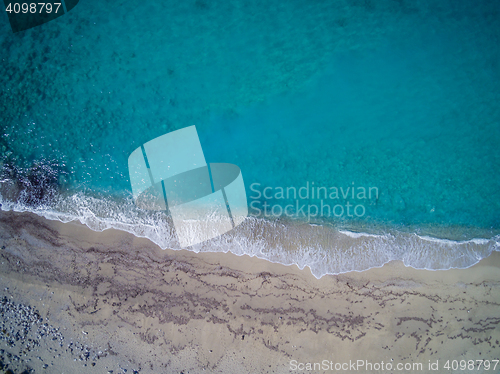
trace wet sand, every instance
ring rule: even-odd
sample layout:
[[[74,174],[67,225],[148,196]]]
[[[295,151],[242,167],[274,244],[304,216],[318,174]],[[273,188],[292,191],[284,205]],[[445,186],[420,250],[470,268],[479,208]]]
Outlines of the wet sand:
[[[447,360],[498,360],[500,355],[500,253],[496,253],[467,270],[429,271],[407,268],[400,262],[392,262],[381,268],[316,279],[309,270],[275,264],[254,258],[229,254],[163,250],[150,242],[119,231],[94,232],[80,224],[50,221],[28,213],[0,212],[0,297],[1,325],[0,332],[0,360],[16,373],[29,368],[35,372],[66,373],[196,373],[206,372],[231,373],[349,372],[354,361],[360,373],[393,373],[414,371],[397,370],[397,365],[422,365],[420,372],[453,372],[444,368]],[[429,369],[429,363],[437,366],[439,371]],[[388,362],[394,367],[387,371]]]

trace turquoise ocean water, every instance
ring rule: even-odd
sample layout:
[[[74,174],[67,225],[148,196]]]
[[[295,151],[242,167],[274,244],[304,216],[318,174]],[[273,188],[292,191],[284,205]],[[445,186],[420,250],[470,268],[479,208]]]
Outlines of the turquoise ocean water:
[[[174,130],[195,125],[208,162],[231,162],[240,166],[247,191],[250,217],[239,227],[221,237],[189,249],[195,251],[227,251],[261,257],[271,261],[310,267],[315,276],[371,268],[398,259],[413,267],[431,269],[465,268],[500,248],[500,9],[496,1],[410,1],[403,0],[297,1],[214,1],[154,2],[82,0],[69,14],[33,29],[13,34],[5,12],[0,17],[0,86],[1,164],[0,197],[3,210],[31,211],[51,219],[78,220],[97,231],[112,227],[150,238],[163,248],[180,248],[174,231],[164,213],[139,210],[133,203],[127,165],[128,155],[143,143]]]

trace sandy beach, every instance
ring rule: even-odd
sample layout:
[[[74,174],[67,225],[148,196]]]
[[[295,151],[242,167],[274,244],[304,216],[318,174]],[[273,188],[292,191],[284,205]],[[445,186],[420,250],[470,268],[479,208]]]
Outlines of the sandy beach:
[[[476,361],[473,372],[498,372],[500,365],[494,366],[500,355],[500,253],[496,253],[466,270],[431,271],[408,268],[399,262],[392,262],[381,268],[316,279],[309,270],[275,264],[254,258],[229,254],[162,250],[149,241],[115,230],[95,232],[78,223],[63,223],[46,220],[30,213],[0,212],[0,296],[1,302],[0,357],[4,370],[62,373],[263,373],[316,372],[406,373],[413,372],[470,372],[453,369],[470,360]]]

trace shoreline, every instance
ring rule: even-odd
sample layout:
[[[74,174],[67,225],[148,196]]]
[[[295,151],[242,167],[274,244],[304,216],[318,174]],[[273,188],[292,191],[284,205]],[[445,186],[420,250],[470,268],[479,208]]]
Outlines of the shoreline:
[[[327,275],[338,275],[364,271],[381,267],[393,261],[403,260],[405,265],[414,269],[437,270],[465,269],[475,265],[481,259],[485,259],[493,252],[500,252],[500,235],[496,230],[453,226],[445,228],[434,227],[432,232],[426,227],[393,228],[380,226],[378,231],[369,225],[350,226],[348,225],[336,227],[328,224],[318,224],[286,219],[269,220],[260,218],[248,217],[243,223],[229,232],[211,240],[188,248],[191,253],[231,253],[237,256],[246,255],[251,258],[256,258],[287,266],[295,264],[300,269],[308,268],[317,279]],[[86,209],[99,211],[102,201],[96,199],[90,207],[78,207],[79,217],[70,215],[62,216],[50,211],[38,211],[35,215],[46,219],[56,225],[67,224],[74,225],[78,222],[94,231],[119,235],[117,231],[130,234],[137,238],[143,238],[168,251],[174,247],[176,252],[182,251],[170,218],[161,214],[150,216],[141,216],[132,201],[128,201],[131,214],[135,220],[135,224],[130,223],[130,217],[122,222],[112,219],[113,214],[120,216],[120,212],[115,205],[111,210],[111,219],[107,220],[91,213],[83,214]],[[14,206],[6,205],[8,210],[2,213],[11,212],[17,214],[34,214],[29,211],[16,211]]]
[[[142,373],[165,372],[269,372],[278,373],[301,372],[290,368],[291,360],[300,363],[329,361],[336,363],[352,360],[367,360],[373,363],[422,363],[425,369],[429,362],[465,359],[498,359],[500,355],[500,253],[496,252],[470,268],[451,270],[419,270],[406,267],[399,261],[393,261],[380,268],[316,278],[307,267],[301,270],[295,265],[287,266],[243,255],[239,256],[229,253],[196,253],[185,250],[163,250],[148,240],[114,229],[95,232],[76,222],[65,223],[47,220],[30,213],[0,212],[0,285],[4,296],[37,309],[42,317],[66,335],[60,358],[50,349],[35,354],[46,361],[34,358],[24,363],[38,372],[47,364],[55,371],[76,373],[75,366],[88,373],[117,372],[124,368]],[[76,362],[65,346],[70,342],[87,345],[88,359]],[[16,346],[1,349],[15,353]],[[31,357],[28,351],[25,361]]]

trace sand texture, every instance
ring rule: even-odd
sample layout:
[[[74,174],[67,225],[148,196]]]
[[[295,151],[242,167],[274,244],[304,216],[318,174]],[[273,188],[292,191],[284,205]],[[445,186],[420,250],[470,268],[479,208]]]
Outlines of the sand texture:
[[[150,242],[119,231],[94,232],[80,224],[49,221],[28,213],[0,212],[0,294],[1,300],[0,357],[5,367],[17,373],[29,368],[35,372],[66,373],[277,373],[300,372],[348,372],[331,370],[335,365],[363,361],[373,364],[422,364],[422,373],[431,372],[428,362],[439,364],[439,372],[454,372],[443,368],[447,360],[492,360],[500,358],[500,256],[498,252],[471,268],[463,270],[435,271],[415,270],[397,262],[364,272],[314,278],[308,270],[284,266],[246,256],[162,250]],[[304,364],[325,363],[329,364],[329,370],[298,370]],[[357,371],[364,373],[392,373],[413,371],[384,370],[360,366]],[[494,372],[492,363],[489,371],[475,368],[474,372]]]

